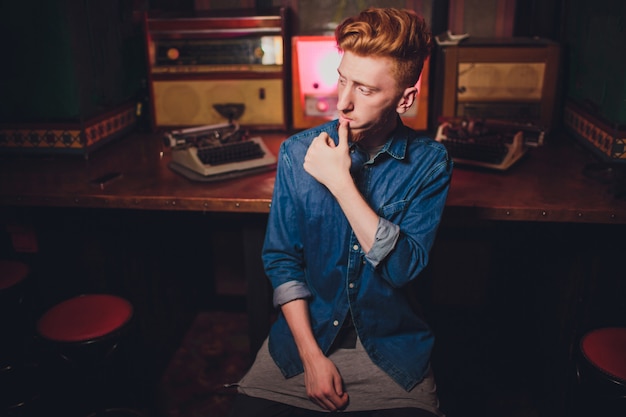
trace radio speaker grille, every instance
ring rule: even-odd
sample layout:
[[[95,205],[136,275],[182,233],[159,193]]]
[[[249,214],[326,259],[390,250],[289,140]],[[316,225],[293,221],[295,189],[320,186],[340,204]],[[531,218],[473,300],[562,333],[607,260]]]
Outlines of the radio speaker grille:
[[[281,79],[239,80],[200,80],[178,81],[155,81],[153,84],[156,124],[160,126],[174,126],[197,125],[224,123],[224,118],[214,108],[214,104],[244,104],[245,108],[241,117],[237,121],[243,125],[272,125],[281,126],[284,122],[283,91]]]

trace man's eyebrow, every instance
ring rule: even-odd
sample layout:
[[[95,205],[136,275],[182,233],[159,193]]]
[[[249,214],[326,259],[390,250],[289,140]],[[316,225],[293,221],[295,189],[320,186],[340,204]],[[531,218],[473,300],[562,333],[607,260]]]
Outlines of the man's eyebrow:
[[[360,86],[365,87],[374,91],[378,91],[379,89],[378,87],[370,85],[366,83],[357,81],[357,80],[352,81],[358,86]],[[345,78],[345,77],[338,68],[337,71],[340,77]]]

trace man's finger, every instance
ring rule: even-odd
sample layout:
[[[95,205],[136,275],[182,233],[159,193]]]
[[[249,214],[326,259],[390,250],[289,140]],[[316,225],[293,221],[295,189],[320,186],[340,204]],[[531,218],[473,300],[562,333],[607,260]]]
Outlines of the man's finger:
[[[331,147],[335,147],[335,145],[334,141],[327,132],[322,132],[321,134],[317,136],[314,140],[315,143],[320,144],[322,143],[326,145]],[[313,144],[314,143],[310,144],[313,145]]]
[[[348,146],[348,141],[350,133],[349,126],[349,122],[345,121],[344,121],[340,123],[338,130],[339,142],[339,146]]]

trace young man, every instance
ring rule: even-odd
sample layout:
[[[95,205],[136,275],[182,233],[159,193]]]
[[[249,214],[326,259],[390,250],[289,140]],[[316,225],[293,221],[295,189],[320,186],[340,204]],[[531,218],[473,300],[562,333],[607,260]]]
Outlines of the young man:
[[[429,365],[433,337],[427,325],[412,311],[405,286],[417,278],[427,262],[445,203],[452,166],[444,147],[404,126],[400,118],[415,102],[417,81],[430,50],[431,37],[422,18],[407,10],[373,8],[343,22],[336,30],[337,43],[343,55],[338,71],[338,120],[292,136],[281,146],[273,199],[262,256],[266,271],[274,289],[274,302],[281,312],[250,370],[241,381],[232,416],[305,416],[337,411],[365,416],[440,416],[435,385]]]

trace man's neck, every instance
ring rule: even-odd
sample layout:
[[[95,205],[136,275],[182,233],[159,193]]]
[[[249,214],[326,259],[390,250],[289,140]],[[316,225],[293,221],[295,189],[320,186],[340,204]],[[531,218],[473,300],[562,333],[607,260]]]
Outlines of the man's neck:
[[[378,128],[364,133],[362,138],[358,141],[361,146],[366,149],[374,149],[384,145],[387,141],[391,135],[393,131],[397,128],[399,122],[397,117],[394,122],[386,125],[382,125]]]

